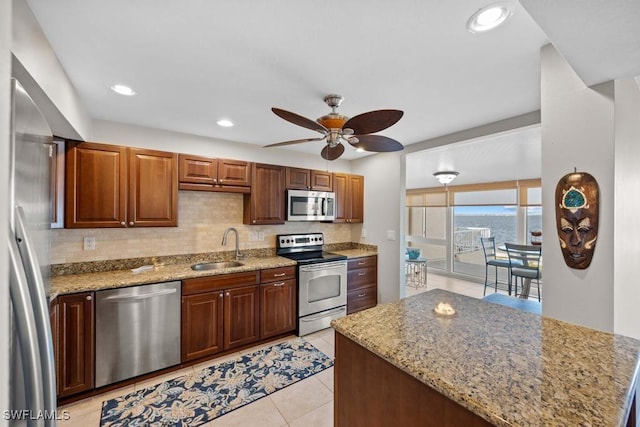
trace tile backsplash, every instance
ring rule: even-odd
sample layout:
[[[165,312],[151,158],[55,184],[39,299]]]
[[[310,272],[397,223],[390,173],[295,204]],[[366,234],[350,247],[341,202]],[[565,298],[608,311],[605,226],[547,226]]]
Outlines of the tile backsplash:
[[[288,222],[283,225],[261,225],[255,226],[242,224],[243,212],[243,194],[179,191],[178,227],[74,229],[58,229],[52,231],[52,239],[51,264],[57,264],[93,261],[213,252],[234,250],[235,246],[235,237],[230,234],[227,246],[221,244],[223,233],[226,228],[233,227],[238,230],[240,237],[240,250],[275,247],[275,238],[276,234],[315,232],[323,232],[327,244],[351,241],[351,225],[313,222]],[[83,250],[83,237],[95,237],[95,250]],[[249,241],[250,237],[264,239]]]

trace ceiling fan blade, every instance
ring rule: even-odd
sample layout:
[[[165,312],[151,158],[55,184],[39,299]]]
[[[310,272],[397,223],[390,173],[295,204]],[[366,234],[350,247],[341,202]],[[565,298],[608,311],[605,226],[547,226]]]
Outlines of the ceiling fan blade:
[[[354,138],[349,138],[349,141],[352,146],[363,149],[370,152],[385,152],[400,151],[404,148],[402,144],[395,140],[381,135],[358,135]],[[355,142],[351,141],[358,140]]]
[[[334,160],[338,158],[342,155],[345,150],[344,146],[341,144],[339,144],[334,147],[329,147],[331,146],[327,145],[322,149],[321,154],[322,157],[327,160]]]
[[[325,137],[321,137],[323,138],[312,138],[293,140],[276,143],[263,146],[263,148],[282,146],[308,142],[315,141],[320,141],[325,139]]]
[[[374,133],[378,132],[391,126],[400,120],[403,115],[403,111],[397,110],[391,110],[378,110],[372,111],[355,116],[350,119],[343,125],[342,129],[352,129],[355,135]]]
[[[273,107],[272,110],[274,113],[283,119],[297,125],[322,133],[328,133],[328,130],[324,126],[317,122],[313,120],[306,118],[295,113]]]

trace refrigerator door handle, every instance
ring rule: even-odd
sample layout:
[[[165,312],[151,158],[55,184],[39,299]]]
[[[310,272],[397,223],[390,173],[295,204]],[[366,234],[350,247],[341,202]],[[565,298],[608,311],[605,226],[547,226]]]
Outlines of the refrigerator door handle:
[[[26,272],[26,276],[29,293],[31,297],[32,308],[37,332],[38,346],[40,355],[44,397],[44,409],[53,415],[57,405],[56,398],[56,376],[53,349],[53,342],[44,283],[34,246],[28,234],[24,211],[21,206],[17,206],[15,212],[15,220],[16,236],[18,240],[18,246]],[[47,425],[52,425],[49,420],[47,417]]]
[[[22,360],[22,364],[24,372],[24,384],[27,408],[35,418],[44,408],[44,397],[40,355],[38,349],[38,342],[36,324],[31,304],[27,281],[21,260],[19,250],[14,239],[10,236],[8,240],[10,260],[10,295],[16,322],[16,326]],[[44,426],[43,418],[31,420],[29,425]]]

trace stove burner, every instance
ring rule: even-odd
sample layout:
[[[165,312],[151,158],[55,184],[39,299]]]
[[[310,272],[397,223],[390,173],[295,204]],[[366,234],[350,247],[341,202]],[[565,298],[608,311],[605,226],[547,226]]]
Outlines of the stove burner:
[[[346,256],[323,251],[323,245],[324,241],[322,233],[311,233],[307,234],[298,234],[278,235],[276,240],[277,244],[276,249],[276,254],[297,261],[299,265],[328,262],[347,259]]]

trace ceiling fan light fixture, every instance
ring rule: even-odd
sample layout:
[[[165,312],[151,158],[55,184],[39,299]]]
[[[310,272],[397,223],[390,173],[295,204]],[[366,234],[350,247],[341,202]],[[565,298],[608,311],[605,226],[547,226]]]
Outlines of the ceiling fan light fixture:
[[[338,114],[333,114],[333,113],[321,117],[317,119],[317,122],[324,126],[325,128],[330,129],[341,129],[348,119],[348,117]]]
[[[440,171],[433,174],[440,183],[440,184],[447,185],[453,181],[459,174],[459,172],[453,171]]]
[[[468,20],[466,26],[468,31],[472,33],[484,32],[497,27],[505,22],[513,13],[513,8],[509,2],[501,2],[488,5],[475,12]]]

